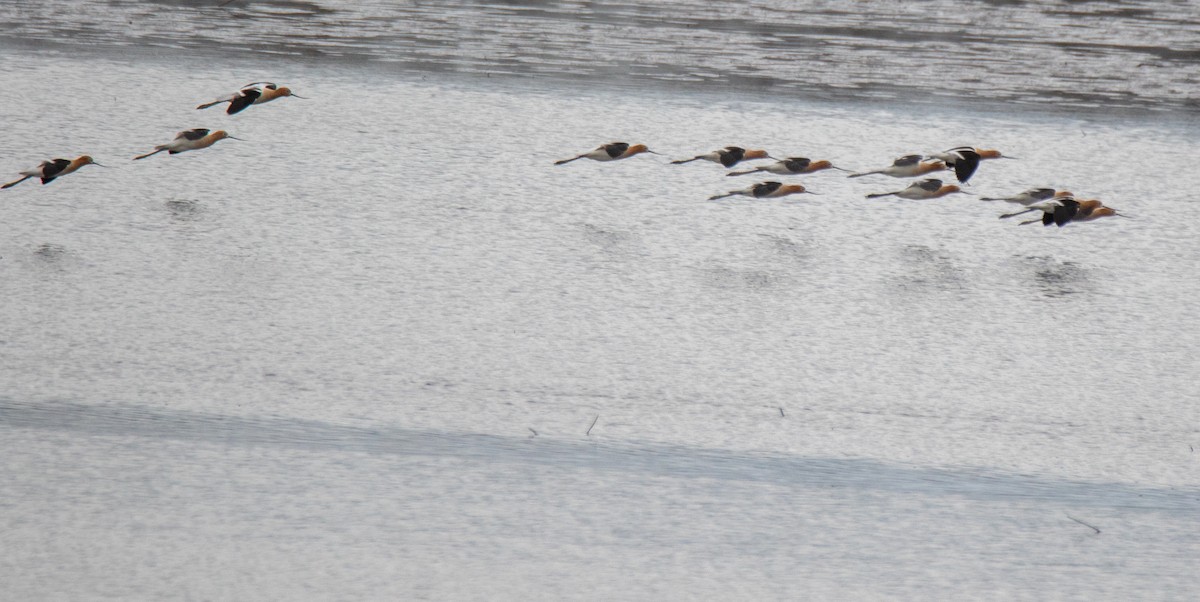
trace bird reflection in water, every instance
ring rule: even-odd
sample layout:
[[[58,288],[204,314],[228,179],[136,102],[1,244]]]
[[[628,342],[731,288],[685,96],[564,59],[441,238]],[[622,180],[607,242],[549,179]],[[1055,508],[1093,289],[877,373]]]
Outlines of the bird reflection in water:
[[[1091,292],[1092,286],[1091,278],[1086,268],[1073,261],[1063,261],[1050,257],[1035,257],[1025,257],[1024,260],[1032,260],[1033,278],[1033,285],[1047,298],[1059,298]]]

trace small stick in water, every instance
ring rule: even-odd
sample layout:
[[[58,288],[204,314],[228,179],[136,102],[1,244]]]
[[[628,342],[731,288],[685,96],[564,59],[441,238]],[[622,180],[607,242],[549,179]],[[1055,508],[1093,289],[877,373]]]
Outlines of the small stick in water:
[[[527,427],[533,434],[534,437],[538,436],[538,432],[531,427]]]
[[[594,427],[598,420],[599,416],[598,413],[596,416],[589,427],[586,432],[586,435],[589,436],[591,431]]]
[[[781,417],[785,417],[785,415],[784,411],[782,407],[777,408],[779,409],[781,416]]]
[[[1096,534],[1100,534],[1101,530],[1096,527],[1095,526],[1081,520],[1075,518],[1069,515],[1066,516],[1073,521],[1088,527],[1094,530]]]

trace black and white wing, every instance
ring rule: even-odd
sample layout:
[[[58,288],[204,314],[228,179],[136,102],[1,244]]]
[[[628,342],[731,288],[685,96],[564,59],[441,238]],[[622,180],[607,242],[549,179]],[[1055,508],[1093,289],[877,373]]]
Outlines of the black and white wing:
[[[176,140],[182,138],[191,141],[195,141],[207,136],[210,132],[210,130],[206,128],[198,128],[179,132],[176,136]]]

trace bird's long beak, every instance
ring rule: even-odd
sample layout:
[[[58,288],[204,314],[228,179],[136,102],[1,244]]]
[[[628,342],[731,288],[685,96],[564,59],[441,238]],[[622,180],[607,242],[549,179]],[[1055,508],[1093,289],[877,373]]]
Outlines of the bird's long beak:
[[[804,193],[816,195],[820,196],[820,193],[816,193],[808,190],[805,190]]]
[[[998,158],[1007,159],[1018,159],[1017,157],[1002,155]]]
[[[307,97],[305,97],[292,93],[290,96],[293,98],[306,99],[310,99]]]
[[[226,138],[234,140],[245,141],[247,140],[243,139],[230,135],[226,136]]]
[[[109,166],[104,165],[93,161],[91,164],[91,165],[108,168]]]
[[[645,149],[647,150],[644,152],[661,156],[666,156],[661,153],[659,153],[649,149]]]
[[[839,167],[831,165],[830,168],[841,171],[845,172],[849,172],[851,171],[840,167]]]
[[[970,191],[964,190],[960,188],[959,192],[970,195],[974,196],[978,196],[978,194]]]

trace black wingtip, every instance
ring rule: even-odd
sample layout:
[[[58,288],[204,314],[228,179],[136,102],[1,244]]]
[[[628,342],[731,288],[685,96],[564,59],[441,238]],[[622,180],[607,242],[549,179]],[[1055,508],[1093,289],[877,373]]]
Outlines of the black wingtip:
[[[979,166],[981,159],[980,155],[972,151],[958,151],[962,159],[954,162],[953,167],[957,180],[961,183],[966,183],[973,175]]]

